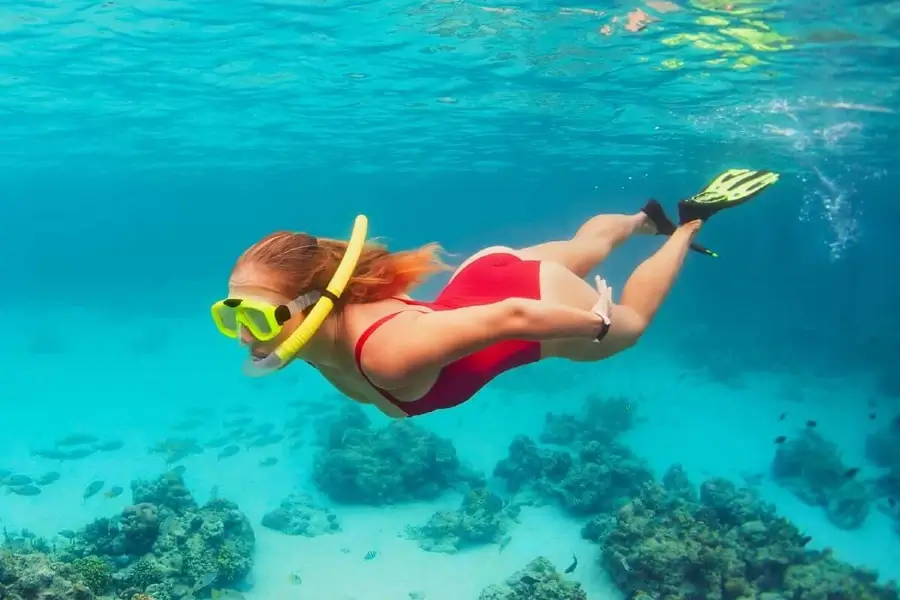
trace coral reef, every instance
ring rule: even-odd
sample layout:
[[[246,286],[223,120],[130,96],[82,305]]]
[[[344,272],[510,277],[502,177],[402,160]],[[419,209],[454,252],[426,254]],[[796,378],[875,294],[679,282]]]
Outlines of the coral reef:
[[[143,555],[151,550],[159,532],[159,511],[156,505],[146,501],[124,508],[121,515],[121,527],[124,545],[123,550],[125,554],[136,555]]]
[[[542,556],[531,561],[523,570],[517,572],[501,584],[493,584],[484,589],[478,596],[478,600],[587,600],[587,596],[580,584],[566,580],[556,570],[550,561]]]
[[[308,495],[295,493],[284,499],[277,508],[266,513],[261,520],[263,526],[291,535],[299,535],[309,537],[314,537],[325,534],[339,532],[341,529],[336,515],[330,511],[319,506]]]
[[[552,497],[552,491],[566,476],[572,468],[574,462],[570,453],[564,450],[553,450],[539,447],[531,438],[520,434],[514,438],[510,444],[507,457],[503,459],[495,466],[494,475],[504,480],[509,491],[515,493],[530,492],[540,497]]]
[[[373,429],[367,417],[356,406],[349,406],[334,420],[323,424],[318,435],[321,445],[314,458],[313,480],[317,487],[334,501],[352,504],[382,505],[409,501],[434,499],[458,483],[480,483],[482,478],[464,468],[460,463],[452,443],[408,421],[397,421],[379,429]]]
[[[505,480],[509,491],[540,499],[559,501],[570,514],[584,516],[614,510],[626,502],[644,483],[652,480],[652,473],[645,462],[624,446],[612,440],[604,442],[594,440],[586,442],[574,456],[567,451],[551,450],[538,447],[534,441],[524,436],[518,436],[511,442],[508,455],[495,466],[494,475]]]
[[[72,571],[76,574],[77,578],[81,581],[93,592],[98,595],[102,595],[109,587],[111,583],[112,568],[106,560],[97,556],[88,556],[83,558],[78,558],[71,563]]]
[[[504,480],[509,491],[514,493],[520,501],[536,503],[551,501],[559,502],[570,513],[580,516],[587,516],[614,510],[626,502],[640,487],[642,483],[652,480],[652,473],[645,462],[615,439],[633,426],[636,419],[631,401],[620,397],[608,399],[592,396],[586,400],[581,416],[548,413],[545,418],[545,427],[539,438],[542,443],[566,447],[561,449],[543,448],[527,436],[517,436],[510,445],[508,455],[495,466],[493,475]]]
[[[519,507],[515,505],[505,505],[501,498],[486,488],[471,489],[463,498],[460,508],[455,511],[437,511],[423,527],[407,527],[407,533],[410,538],[418,540],[421,548],[426,551],[452,553],[470,546],[502,542],[505,538],[509,527],[518,515]]]
[[[7,600],[91,600],[96,597],[88,582],[83,579],[84,572],[80,573],[74,566],[53,561],[51,557],[42,553],[33,553],[21,554],[3,550],[0,554],[0,598]],[[87,568],[85,572],[90,576],[91,569]],[[103,583],[94,580],[94,584]]]
[[[340,410],[317,421],[314,432],[317,445],[327,448],[339,448],[343,445],[344,437],[347,431],[354,430],[367,430],[371,425],[371,420],[359,406],[344,404]]]
[[[804,502],[812,506],[820,506],[825,509],[828,519],[835,525],[843,529],[855,529],[863,524],[870,511],[870,503],[866,489],[861,483],[845,476],[848,470],[841,460],[837,446],[826,440],[814,429],[806,428],[800,436],[779,446],[772,464],[772,474],[775,481],[793,493]]]
[[[70,544],[58,551],[58,558],[69,565],[76,578],[96,593],[111,591],[120,597],[129,598],[136,594],[146,594],[158,600],[166,600],[187,596],[208,587],[230,587],[242,581],[251,570],[255,546],[255,536],[247,519],[234,503],[216,498],[200,508],[187,489],[179,472],[168,472],[154,481],[132,481],[133,505],[127,507],[116,518],[99,518],[74,534]]]
[[[677,462],[669,467],[663,477],[662,484],[670,495],[683,500],[692,502],[696,502],[698,498],[697,492],[688,477],[682,465]]]
[[[592,395],[586,399],[581,416],[549,413],[545,416],[545,426],[539,438],[542,443],[568,446],[577,443],[599,442],[604,444],[615,440],[618,436],[632,428],[635,422],[635,415],[633,403],[625,397],[615,397],[607,399]]]
[[[665,479],[676,484],[670,489],[654,483],[645,484],[638,495],[611,519],[596,519],[584,527],[583,536],[603,544],[602,562],[620,588],[632,597],[648,597],[660,600],[737,600],[747,598],[770,600],[898,600],[897,588],[892,584],[880,586],[875,573],[839,562],[830,553],[805,550],[810,538],[803,535],[788,521],[776,515],[773,507],[758,500],[752,491],[736,487],[726,480],[712,479],[702,483],[698,500],[690,500],[680,476],[672,475]]]

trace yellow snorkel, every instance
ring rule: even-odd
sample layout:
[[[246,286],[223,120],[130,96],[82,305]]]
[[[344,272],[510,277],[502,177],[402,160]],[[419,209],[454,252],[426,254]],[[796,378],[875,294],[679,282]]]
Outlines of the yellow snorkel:
[[[364,215],[357,215],[345,254],[331,280],[304,320],[296,330],[270,354],[262,359],[256,360],[250,359],[245,365],[244,372],[250,376],[262,376],[278,370],[288,364],[316,333],[333,309],[337,301],[344,291],[355,269],[360,257],[366,240],[368,221]]]

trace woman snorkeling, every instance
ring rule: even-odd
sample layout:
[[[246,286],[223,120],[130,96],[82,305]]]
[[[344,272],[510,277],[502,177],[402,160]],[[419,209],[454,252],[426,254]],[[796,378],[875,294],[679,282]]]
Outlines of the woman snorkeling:
[[[598,215],[585,222],[572,238],[519,249],[496,246],[483,249],[463,262],[433,302],[416,301],[405,295],[429,276],[447,268],[441,261],[437,244],[398,253],[365,241],[366,219],[358,216],[350,242],[317,238],[305,233],[275,232],[253,245],[240,256],[230,276],[228,297],[212,306],[212,317],[220,332],[247,345],[251,355],[246,368],[251,375],[274,372],[298,357],[315,366],[334,387],[356,401],[372,404],[391,417],[416,416],[462,404],[502,372],[547,358],[589,361],[603,360],[635,345],[652,321],[675,280],[690,249],[716,256],[693,241],[703,224],[717,212],[744,203],[778,180],[777,173],[735,169],[723,173],[700,193],[678,204],[679,225],[670,221],[660,204],[651,199],[637,215]],[[606,282],[597,276],[592,287],[584,279],[618,246],[635,233],[668,236],[660,249],[636,268],[627,281],[617,304]]]

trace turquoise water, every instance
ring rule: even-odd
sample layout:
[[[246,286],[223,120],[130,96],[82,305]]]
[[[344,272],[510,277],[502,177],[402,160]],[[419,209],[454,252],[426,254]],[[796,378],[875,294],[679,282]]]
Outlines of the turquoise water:
[[[678,463],[695,486],[722,477],[774,507],[810,539],[795,564],[820,564],[824,548],[852,567],[876,569],[882,582],[900,578],[900,488],[891,474],[900,475],[900,390],[895,241],[900,8],[897,3],[619,3],[430,1],[205,3],[186,1],[16,2],[0,8],[0,125],[0,247],[4,260],[0,459],[7,495],[0,495],[0,525],[7,531],[0,583],[24,598],[23,572],[51,568],[58,597],[75,598],[88,558],[98,556],[117,577],[95,589],[97,596],[206,597],[334,600],[473,599],[543,555],[561,573],[578,557],[569,575],[593,599],[674,598],[644,561],[650,539],[663,540],[681,559],[663,565],[668,585],[696,585],[696,571],[721,572],[685,549],[700,543],[720,557],[728,553],[698,531],[667,523],[674,509],[652,505],[652,484]],[[338,425],[336,448],[319,441],[334,415],[357,409],[303,364],[260,381],[241,375],[242,351],[220,338],[208,320],[208,305],[224,294],[230,268],[240,251],[273,229],[301,229],[320,236],[346,237],[356,213],[368,214],[372,233],[399,249],[439,240],[458,262],[485,245],[523,246],[569,237],[584,220],[598,213],[633,213],[651,196],[671,207],[726,167],[766,168],[783,174],[775,188],[705,227],[699,240],[720,253],[718,261],[693,255],[652,329],[635,349],[606,362],[587,365],[544,363],[507,374],[459,408],[414,419],[418,436],[438,435],[503,501],[494,533],[455,552],[436,552],[412,532],[439,510],[455,511],[473,492],[466,479],[407,493],[376,500],[335,494],[315,465],[355,436],[391,436],[398,429],[365,407],[373,433]],[[130,482],[162,476],[203,504],[213,497],[233,501],[245,520],[222,539],[194,531],[174,546],[184,560],[148,588],[129,579],[139,556],[161,557],[164,550],[91,547],[84,527],[143,501],[157,503],[167,536],[176,522],[229,523],[218,508],[170,508]],[[585,439],[540,443],[546,412],[579,414],[590,397],[609,402],[602,417],[577,424],[579,435],[608,429],[599,465],[628,464],[621,481],[596,487],[606,471],[586,470],[581,482],[594,496],[579,496],[572,480],[517,495],[495,470],[517,435],[531,436],[543,450],[583,455]],[[296,492],[308,494],[316,530],[293,536],[262,524],[265,516]],[[619,291],[632,269],[659,246],[660,238],[637,238],[615,252],[599,271]],[[422,464],[421,479],[436,476],[436,464],[402,445],[392,465]],[[636,498],[657,512],[638,528],[618,511]],[[63,449],[88,448],[86,457],[47,453],[72,433],[97,438]],[[521,573],[501,598],[542,598]],[[184,539],[203,544],[215,565],[189,561]],[[798,592],[780,583],[754,589],[775,600]],[[702,590],[684,599],[756,597],[731,586],[719,597]],[[245,561],[232,573],[222,563],[225,546]],[[763,519],[745,512],[718,533]],[[429,299],[446,279],[440,277],[414,295]],[[126,526],[102,521],[110,540]],[[59,473],[57,482],[22,484],[48,474]],[[652,527],[682,531],[674,542]],[[844,590],[848,598],[891,597]],[[825,586],[827,572],[815,571],[810,580]],[[101,492],[82,497],[95,480]],[[804,590],[793,598],[825,598]]]

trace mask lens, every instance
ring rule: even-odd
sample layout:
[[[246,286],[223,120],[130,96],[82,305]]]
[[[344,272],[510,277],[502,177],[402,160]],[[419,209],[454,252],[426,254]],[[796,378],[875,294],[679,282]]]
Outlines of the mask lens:
[[[273,338],[278,333],[273,328],[272,324],[265,313],[259,310],[245,307],[242,311],[242,320],[253,335],[260,341],[267,341]]]
[[[236,314],[236,309],[221,305],[220,305],[215,308],[215,315],[219,326],[223,333],[233,336],[236,336],[238,332],[238,326]]]

